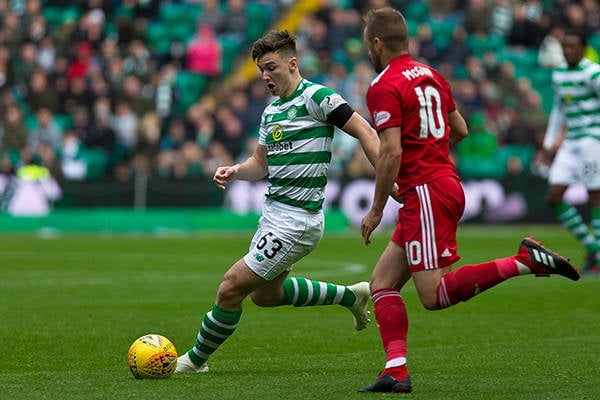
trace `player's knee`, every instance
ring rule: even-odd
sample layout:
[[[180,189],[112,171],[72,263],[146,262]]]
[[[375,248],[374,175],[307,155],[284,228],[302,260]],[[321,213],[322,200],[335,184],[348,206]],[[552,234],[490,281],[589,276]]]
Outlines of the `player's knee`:
[[[242,303],[246,295],[233,284],[233,282],[231,279],[227,279],[227,274],[225,278],[220,285],[217,292],[216,301],[217,306],[227,309],[237,309]]]

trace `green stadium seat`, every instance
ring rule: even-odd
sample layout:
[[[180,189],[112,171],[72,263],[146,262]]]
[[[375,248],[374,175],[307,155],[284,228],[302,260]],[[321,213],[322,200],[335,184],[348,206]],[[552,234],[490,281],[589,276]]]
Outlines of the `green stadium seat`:
[[[201,74],[186,70],[181,70],[177,75],[175,82],[175,89],[177,93],[177,101],[176,108],[179,113],[183,113],[203,95],[208,86],[209,81],[209,77]]]
[[[146,32],[149,47],[155,51],[160,55],[166,55],[169,51],[171,40],[170,33],[167,25],[161,22],[152,22],[149,26]]]
[[[222,71],[223,75],[229,74],[232,70],[240,50],[239,45],[236,41],[225,37],[219,37],[218,39],[221,45],[222,51]]]
[[[61,114],[55,114],[54,117],[56,122],[60,127],[63,131],[68,129],[72,127],[73,123],[73,116],[72,114],[64,113],[65,114],[59,113]]]
[[[169,37],[173,40],[177,40],[185,42],[194,35],[196,31],[196,27],[195,22],[190,22],[183,20],[178,23],[168,23],[168,32]]]
[[[202,11],[201,7],[196,5],[175,2],[169,3],[165,2],[160,6],[158,18],[162,21],[170,24],[189,23],[195,23],[196,19]]]
[[[445,49],[449,44],[451,42],[454,30],[458,24],[458,20],[446,19],[442,20],[436,19],[430,19],[428,22],[432,32],[433,40],[434,45],[439,49]]]
[[[403,8],[402,12],[406,19],[410,19],[415,21],[419,23],[427,21],[429,17],[429,9],[428,5],[424,2],[420,1],[412,1]]]
[[[473,35],[469,35],[467,39],[467,44],[472,51],[474,55],[478,57],[482,57],[486,51],[492,51],[498,53],[504,48],[505,44],[505,39],[501,36],[497,35],[479,36]]]
[[[248,3],[247,6],[246,11],[249,22],[246,29],[246,42],[251,43],[261,37],[269,27],[271,15],[271,10],[267,5],[259,3]]]

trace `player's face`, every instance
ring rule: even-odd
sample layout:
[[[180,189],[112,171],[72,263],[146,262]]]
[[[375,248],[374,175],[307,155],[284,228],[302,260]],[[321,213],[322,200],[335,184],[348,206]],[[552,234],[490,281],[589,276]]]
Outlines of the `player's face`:
[[[295,82],[294,78],[297,71],[297,61],[296,57],[288,57],[280,53],[272,52],[264,55],[257,61],[257,65],[261,73],[261,77],[270,93],[274,96],[284,98],[292,94],[295,89]]]
[[[375,44],[367,39],[365,34],[366,30],[363,34],[363,40],[367,48],[369,57],[376,73],[382,72],[384,68],[383,63],[375,45]]]
[[[577,66],[583,56],[585,49],[580,40],[577,36],[573,35],[565,35],[562,41],[562,45],[563,53],[568,65],[571,67]]]

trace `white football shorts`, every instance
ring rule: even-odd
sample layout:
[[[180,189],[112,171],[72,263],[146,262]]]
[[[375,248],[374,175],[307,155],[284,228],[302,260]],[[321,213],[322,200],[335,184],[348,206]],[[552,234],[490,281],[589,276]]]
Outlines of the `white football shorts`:
[[[588,190],[596,190],[600,189],[600,139],[586,137],[573,140],[564,140],[555,157],[549,172],[548,181],[550,185],[562,185],[567,186],[574,183],[583,182]]]
[[[264,205],[258,228],[252,239],[248,252],[244,257],[245,263],[258,275],[267,280],[271,280],[283,273],[292,269],[293,264],[312,251],[320,241],[323,235],[324,225],[324,215],[322,211],[315,213],[275,201],[267,200]]]

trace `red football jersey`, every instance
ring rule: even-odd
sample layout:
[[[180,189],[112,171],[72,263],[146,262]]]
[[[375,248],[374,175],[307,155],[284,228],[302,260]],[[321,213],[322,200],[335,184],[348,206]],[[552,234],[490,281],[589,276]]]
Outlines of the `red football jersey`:
[[[457,108],[448,82],[433,68],[413,60],[409,54],[394,58],[385,69],[373,81],[367,93],[366,102],[376,130],[380,132],[386,128],[401,127],[402,162],[396,180],[402,193],[412,187],[432,181],[439,177],[451,175],[458,176],[454,165],[449,158],[449,134],[448,113]]]

